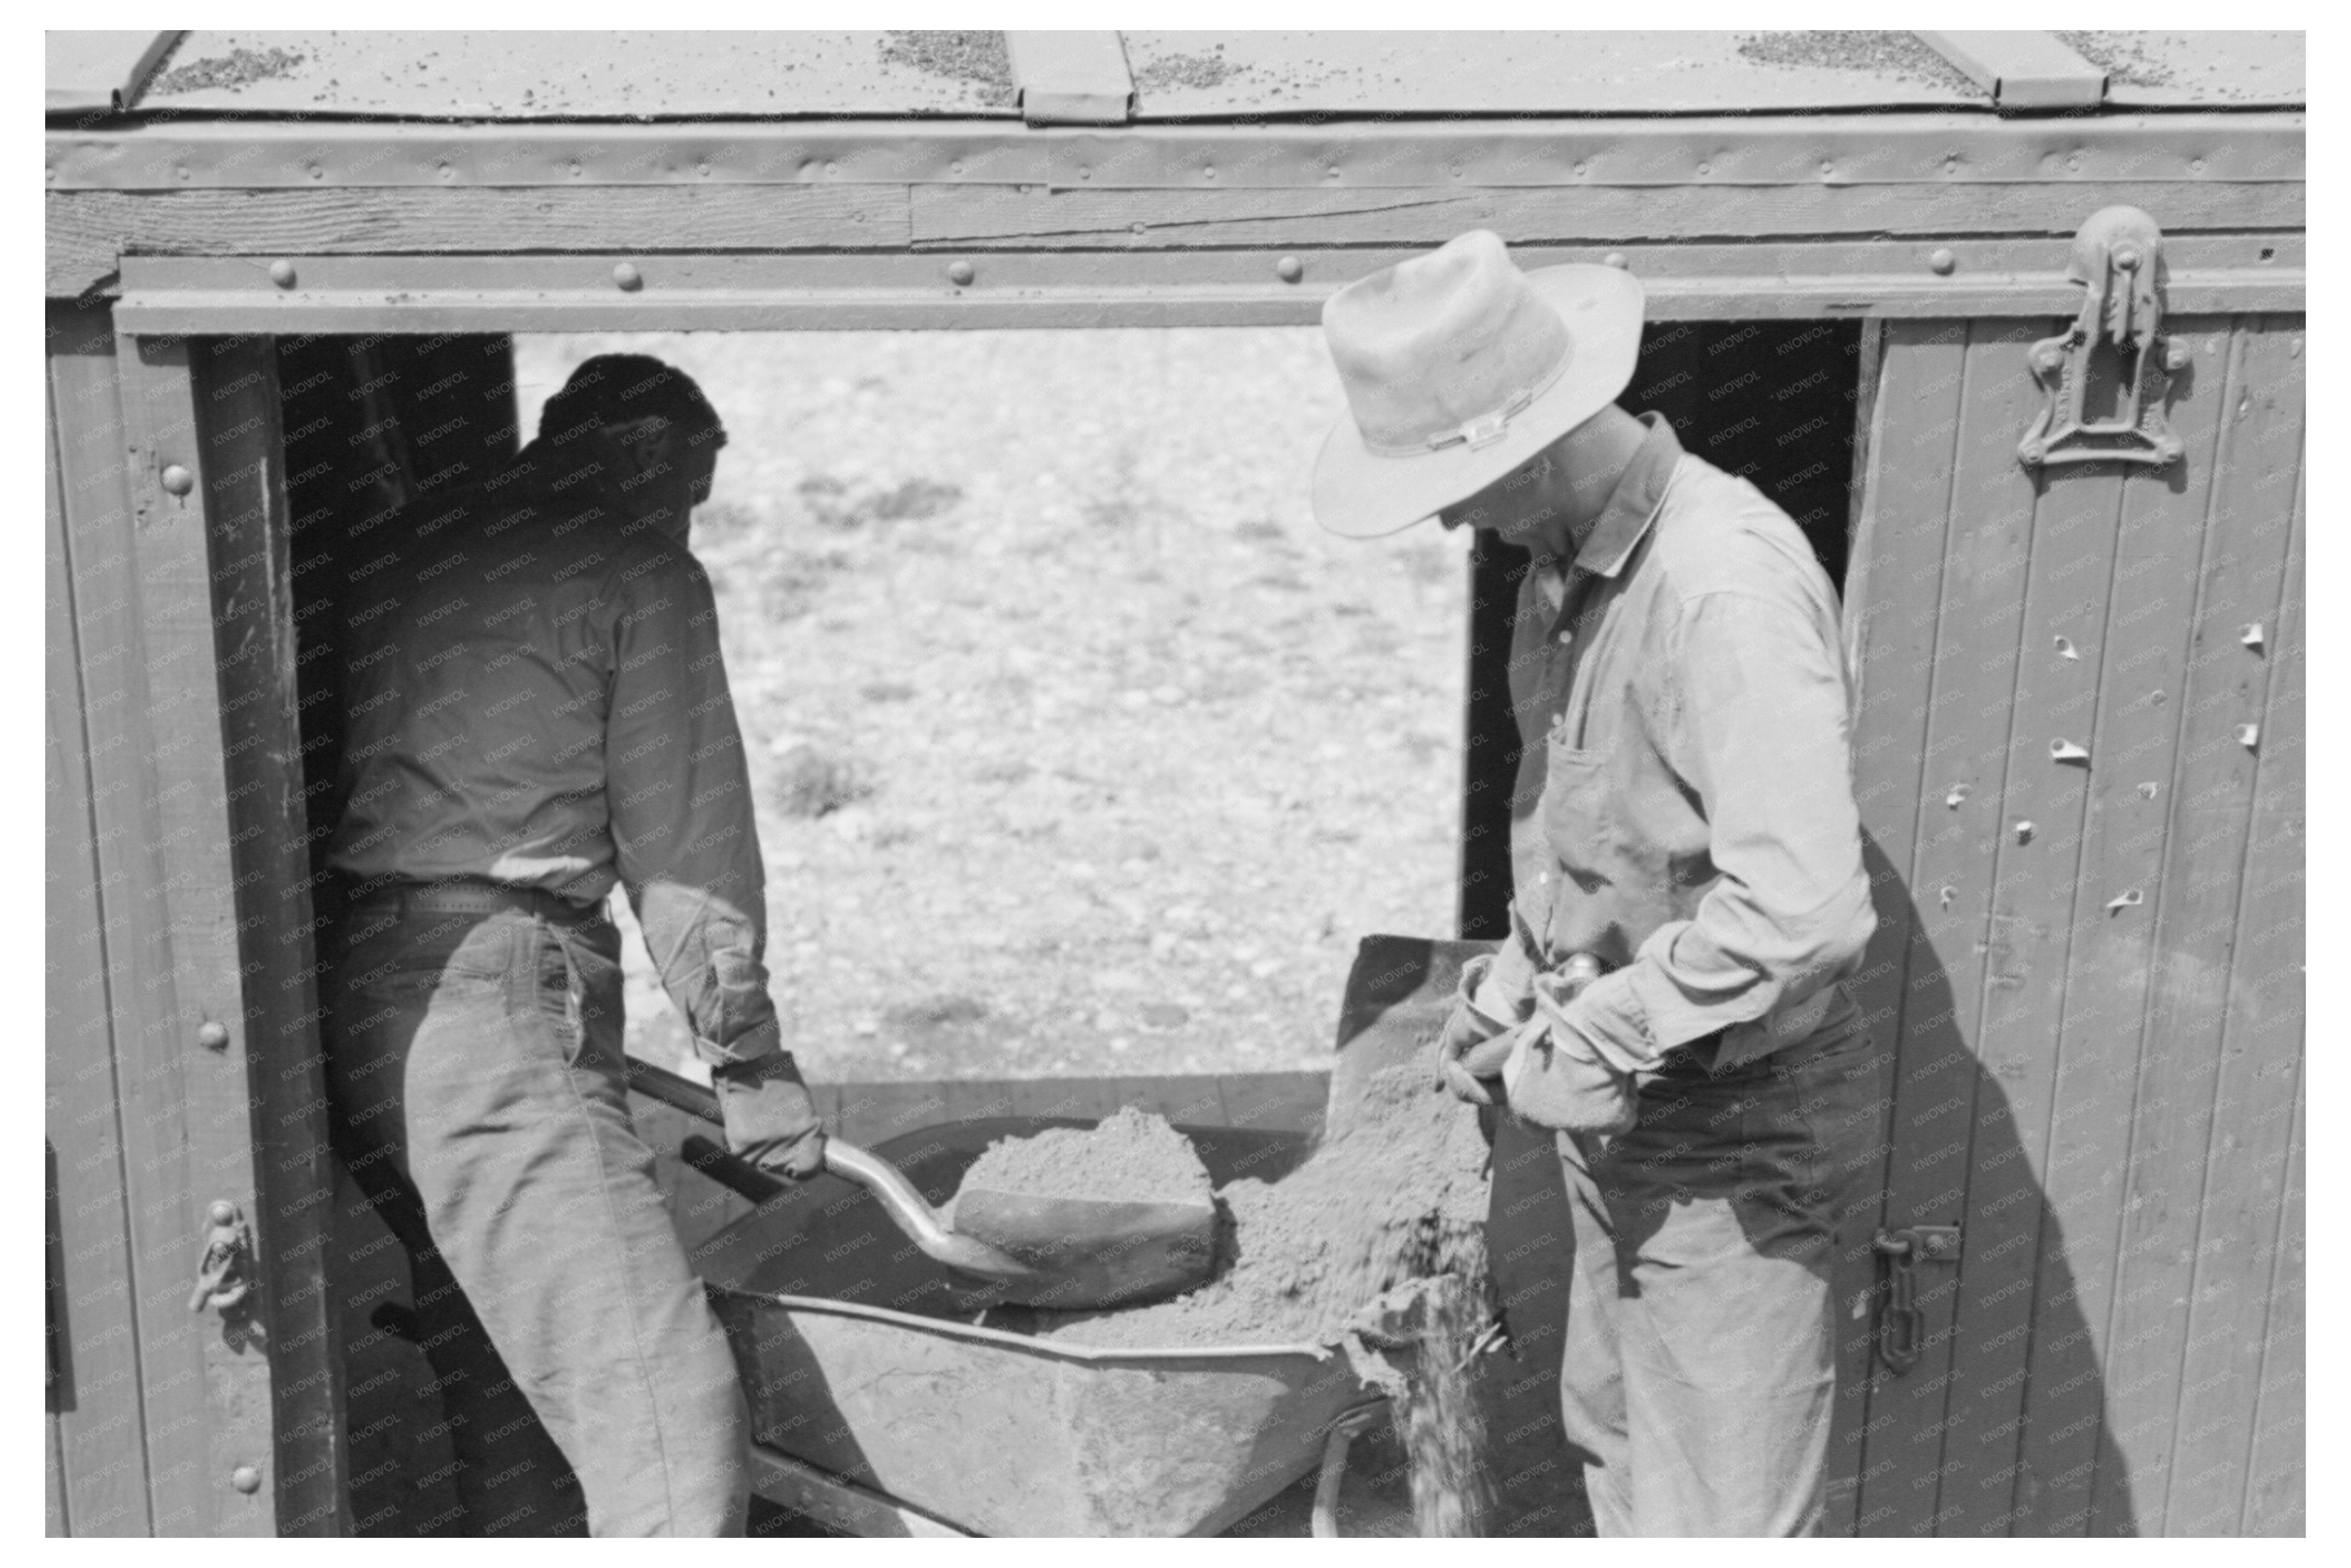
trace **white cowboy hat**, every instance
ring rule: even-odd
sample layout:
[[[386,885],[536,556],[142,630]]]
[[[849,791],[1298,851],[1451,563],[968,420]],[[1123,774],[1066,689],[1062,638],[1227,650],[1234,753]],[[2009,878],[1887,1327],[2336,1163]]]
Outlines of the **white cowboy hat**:
[[[1631,380],[1639,347],[1645,296],[1629,271],[1608,266],[1568,265],[1521,272],[1493,232],[1477,230],[1351,284],[1325,301],[1322,324],[1350,407],[1327,437],[1317,458],[1311,494],[1314,517],[1327,531],[1367,538],[1400,530],[1479,492],[1608,405]]]

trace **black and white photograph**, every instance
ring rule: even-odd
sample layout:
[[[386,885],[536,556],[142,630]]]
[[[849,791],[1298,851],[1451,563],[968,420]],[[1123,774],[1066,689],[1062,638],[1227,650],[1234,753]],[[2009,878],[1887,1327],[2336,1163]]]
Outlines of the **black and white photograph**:
[[[427,28],[44,31],[44,899],[13,948],[43,954],[47,1537],[2311,1538],[2305,1503],[2306,43],[2302,30],[1735,30],[1721,8],[1645,15],[1320,6],[1232,31],[1102,30],[1072,6],[1030,28],[821,30],[854,12],[573,13],[426,8]],[[2091,19],[2277,21],[2168,5]]]

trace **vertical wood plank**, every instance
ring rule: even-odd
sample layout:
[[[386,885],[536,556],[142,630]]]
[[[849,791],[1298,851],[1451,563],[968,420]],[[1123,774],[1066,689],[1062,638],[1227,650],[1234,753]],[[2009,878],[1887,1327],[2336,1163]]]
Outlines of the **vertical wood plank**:
[[[2033,485],[2015,463],[2014,440],[2030,418],[2033,383],[2022,369],[2027,343],[2048,329],[2028,322],[1974,323],[1969,327],[1963,364],[1940,372],[1959,384],[1950,450],[1949,513],[1908,883],[1913,936],[1906,955],[1886,1176],[1886,1226],[1961,1224],[1968,1206],[1970,1158],[1984,1068],[1976,1056],[1979,1001],[1987,977],[1994,862],[2020,630],[2031,579],[2045,566]],[[1922,1333],[1918,1363],[1906,1374],[1879,1375],[1871,1392],[1859,1526],[1863,1533],[1934,1534],[1949,1523],[1940,1487],[1959,1332],[1958,1296],[1968,1263],[1930,1267],[1917,1280]],[[1932,488],[1933,469],[1917,476]]]
[[[50,1394],[50,1467],[57,1527],[88,1536],[150,1533],[146,1435],[132,1300],[125,1154],[99,900],[91,779],[69,559],[73,549],[52,385],[48,396],[46,575],[45,1124],[53,1185],[50,1300],[60,1379]],[[110,376],[103,396],[78,396],[73,418],[101,423],[111,419]],[[52,310],[50,325],[67,333],[93,330],[85,317]],[[68,385],[77,395],[99,382],[68,374]],[[85,509],[106,492],[101,485],[75,497]],[[111,337],[101,317],[93,329]]]
[[[45,1538],[65,1538],[73,1533],[68,1513],[63,1481],[62,1443],[57,1415],[52,1413],[45,1416]]]
[[[324,1271],[335,1188],[327,1121],[300,725],[290,547],[274,343],[267,338],[204,340],[190,355],[198,446],[202,450],[219,695],[228,817],[229,883],[243,994],[257,1204],[255,1220],[275,1406],[277,1534],[348,1535],[348,1458],[341,1359]]]
[[[2231,357],[2221,351],[2172,403],[2171,423],[2186,449],[2179,463],[2162,473],[2095,465],[2048,478],[2044,515],[2082,518],[2079,548],[2057,547],[2054,573],[2071,572],[2077,583],[2054,589],[2025,628],[2013,767],[2027,776],[2011,813],[2031,821],[2047,810],[2041,780],[2061,771],[2060,794],[2084,782],[2079,848],[2069,854],[2059,835],[2004,836],[1999,851],[2000,902],[2030,922],[2029,944],[2046,944],[2043,967],[2015,988],[2021,1008],[2010,1013],[1995,978],[1983,1047],[1998,1078],[2013,1085],[2016,1145],[2025,1155],[1993,1172],[1989,1156],[1976,1161],[1963,1290],[1968,1383],[1946,1446],[1955,1458],[1946,1486],[1970,1502],[1966,1534],[2079,1533],[2086,1527],[2108,1379],[2099,1375],[2114,1282],[2113,1211],[2130,1134],[2134,1068],[2146,1002],[2180,700]],[[2053,765],[2048,740],[2060,733],[2090,750],[2087,769]],[[2094,538],[2105,516],[2114,531],[2102,549]],[[2229,322],[2205,320],[2225,346]],[[2142,902],[2108,909],[2126,891]]]
[[[2270,430],[2299,443],[2300,396],[2280,397],[2283,344],[2212,319],[2179,325],[2200,348],[2196,387],[2174,423],[2194,444],[2210,425],[2218,437],[2183,659],[2151,660],[2149,640],[2165,636],[2171,617],[2151,612],[2145,635],[2114,639],[2107,654],[2139,705],[2121,704],[2102,718],[2098,748],[2121,763],[2093,788],[2093,821],[2131,821],[2119,852],[2093,841],[2083,912],[2068,1000],[2056,1146],[2069,1147],[2119,1128],[2127,1144],[2126,1164],[2072,1163],[2051,1176],[2051,1196],[2070,1254],[2070,1270],[2085,1315],[2106,1323],[2103,1413],[2095,1382],[2069,1388],[2064,1366],[2035,1367],[2024,1429],[2028,1474],[2071,1478],[2095,1465],[2091,1498],[2098,1533],[2162,1533],[2187,1324],[2187,1300],[2254,779],[2255,757],[2230,736],[2229,714],[2259,712],[2269,665],[2239,634],[2250,622],[2273,625],[2284,564],[2288,497],[2274,495],[2273,475],[2291,486],[2294,465]],[[2042,1508],[2069,1512],[2085,1486],[2076,1481],[2039,1499],[2020,1494],[2020,1530],[2034,1533]],[[2162,745],[2133,732],[2148,687],[2171,695]],[[2107,913],[2106,899],[2139,888],[2147,902]],[[2127,622],[2126,591],[2118,584],[2114,620]],[[2265,487],[2273,527],[2257,527]],[[2068,1268],[2067,1259],[2048,1256],[2044,1274]]]
[[[2005,1531],[2010,1522],[2019,1434],[2011,1413],[2031,1336],[2072,1346],[2093,1382],[2095,1340],[2078,1333],[2082,1313],[2064,1287],[2040,1295],[2041,1318],[2024,1324],[2020,1299],[2033,1296],[2038,1240],[2048,1221],[2042,1183],[2050,1170],[2050,1127],[2095,753],[2097,705],[2124,497],[2115,476],[2094,467],[2025,475],[2011,447],[2039,392],[2025,370],[2025,333],[1991,365],[2021,396],[1999,427],[2009,483],[2037,487],[2020,622],[2007,622],[2014,702],[1994,722],[2002,733],[1986,760],[2000,813],[1981,812],[1967,827],[1977,846],[1961,874],[1981,903],[1974,936],[1982,956],[1954,968],[1952,991],[1963,1014],[1980,1018],[1968,1066],[1973,1092],[1956,1092],[1957,1136],[1969,1157],[1953,1177],[1966,1186],[1950,1354],[1955,1374],[1937,1511],[1938,1532],[1970,1535]],[[2065,1159],[2115,1157],[2115,1128],[2102,1139],[2066,1148]],[[2085,1511],[2046,1522],[2054,1532],[2081,1533]],[[2093,754],[2087,766],[2055,758],[2058,741]],[[2013,827],[2021,820],[2035,824],[2029,837]]]
[[[2262,1361],[2254,1428],[2246,1468],[2250,1480],[2243,1501],[2240,1534],[2297,1537],[2306,1533],[2305,1310],[2305,1108],[2302,1096],[2296,1096],[2275,1251],[2278,1264],[2270,1287],[2270,1313]]]
[[[107,581],[76,592],[85,645],[120,651],[111,668],[127,698],[110,720],[127,783],[117,824],[100,823],[101,889],[111,958],[119,948],[127,958],[111,988],[124,1063],[126,1120],[149,1136],[131,1163],[141,1341],[145,1354],[157,1534],[271,1534],[275,1527],[270,1373],[254,1298],[226,1313],[188,1312],[187,1291],[207,1233],[208,1205],[226,1199],[251,1220],[258,1210],[248,1098],[252,1075],[240,976],[204,509],[204,457],[197,439],[186,344],[127,339],[114,359],[129,447],[130,510],[111,541],[121,563]],[[187,497],[168,494],[160,476],[172,464],[187,467],[196,483]],[[194,1042],[202,1023],[224,1024],[230,1039],[218,1051]],[[249,1495],[227,1484],[243,1466],[257,1468],[265,1484]]]
[[[2271,1324],[2298,1336],[2301,1305],[2273,1297],[2273,1288],[2300,1289],[2299,1263],[2278,1258],[2281,1212],[2296,1207],[2288,1190],[2304,1034],[2305,602],[2306,498],[2298,486],[2291,511],[2286,570],[2255,765],[2252,813],[2200,1206],[2198,1213],[2175,1447],[2181,1457],[2165,1508],[2168,1530],[2231,1529],[2233,1519],[2259,1514],[2274,1523],[2299,1510],[2299,1435],[2278,1430],[2260,1443],[2256,1418],[2299,1423],[2299,1393],[2285,1395],[2269,1364],[2248,1382],[2252,1362],[2239,1347],[2263,1339]],[[2210,726],[2231,746],[2240,715],[2222,707],[2210,715]],[[2264,1447],[2273,1458],[2272,1474],[2252,1467],[2254,1451]],[[2249,529],[2273,521],[2258,515],[2239,520]],[[2298,319],[2285,337],[2290,349],[2300,335]],[[2280,1345],[2288,1364],[2299,1350]],[[2299,1258],[2299,1234],[2285,1238]]]
[[[190,1145],[191,1106],[182,1075],[190,1070],[243,1095],[241,1051],[233,1079],[226,1063],[192,1061],[194,1017],[182,1029],[167,895],[167,824],[161,780],[167,768],[184,774],[186,743],[165,752],[152,717],[179,695],[151,690],[151,612],[130,484],[129,430],[111,324],[105,312],[52,305],[52,379],[62,416],[57,453],[68,516],[76,635],[81,659],[110,1022],[126,1144],[123,1171],[131,1245],[130,1304],[146,1429],[150,1533],[214,1533],[228,1469],[215,1463],[208,1381],[224,1361],[232,1384],[237,1351],[211,1348],[222,1331],[215,1321],[200,1339],[185,1299],[203,1239],[204,1205],[214,1196],[252,1205],[249,1171],[236,1186],[221,1186]],[[209,617],[202,627],[203,667],[209,670]],[[225,824],[214,825],[211,841],[225,838]]]
[[[1963,325],[1888,322],[1872,337],[1877,347],[1871,397],[1861,408],[1868,428],[1856,441],[1855,488],[1859,509],[1843,599],[1846,664],[1853,685],[1855,786],[1877,924],[1854,988],[1879,1059],[1881,1088],[1887,1084],[1900,1027],[1907,955],[1917,935],[1907,882],[1916,829],[1965,354]],[[1832,1433],[1823,1534],[1852,1535],[1859,1523],[1868,1400],[1876,1365],[1872,1295],[1876,1265],[1866,1245],[1883,1218],[1886,1150],[1882,1112],[1880,1136],[1859,1188],[1850,1230],[1864,1250],[1840,1258],[1838,1278],[1837,1406]]]

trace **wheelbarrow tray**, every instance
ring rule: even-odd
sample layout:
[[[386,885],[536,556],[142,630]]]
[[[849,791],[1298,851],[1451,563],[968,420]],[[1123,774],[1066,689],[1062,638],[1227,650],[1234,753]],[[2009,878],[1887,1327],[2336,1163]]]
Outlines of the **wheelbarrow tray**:
[[[1316,1467],[1333,1421],[1374,1398],[1342,1355],[1307,1343],[1106,1349],[1064,1343],[971,1321],[977,1297],[912,1249],[857,1188],[811,1181],[719,1233],[695,1253],[743,1375],[756,1441],[977,1534],[1015,1536],[1168,1536],[1217,1534]],[[998,1118],[932,1126],[876,1146],[937,1203],[995,1138],[1087,1123],[1069,1119]],[[1186,1127],[1219,1186],[1238,1174],[1281,1175],[1306,1152],[1305,1136],[1243,1129]],[[1024,1327],[1039,1320],[1015,1308],[1000,1317]]]

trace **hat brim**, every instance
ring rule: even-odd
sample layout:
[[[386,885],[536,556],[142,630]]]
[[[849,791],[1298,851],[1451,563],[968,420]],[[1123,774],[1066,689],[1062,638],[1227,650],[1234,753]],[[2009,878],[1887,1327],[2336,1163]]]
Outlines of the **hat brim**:
[[[1567,322],[1575,345],[1572,359],[1559,379],[1510,422],[1501,439],[1475,449],[1465,444],[1405,456],[1385,456],[1368,450],[1351,413],[1343,414],[1318,454],[1311,483],[1311,511],[1322,528],[1343,537],[1366,538],[1401,531],[1469,497],[1509,474],[1614,401],[1630,382],[1639,352],[1645,292],[1627,270],[1606,266],[1566,265],[1528,271],[1527,281]]]

